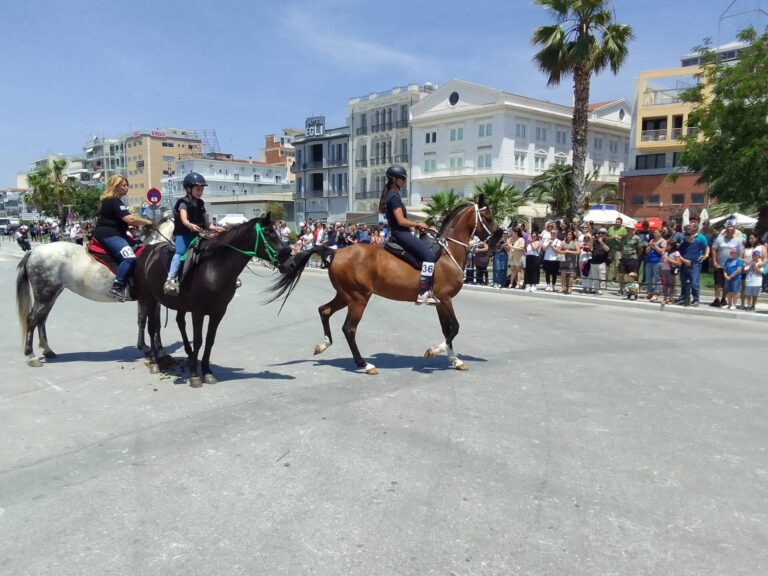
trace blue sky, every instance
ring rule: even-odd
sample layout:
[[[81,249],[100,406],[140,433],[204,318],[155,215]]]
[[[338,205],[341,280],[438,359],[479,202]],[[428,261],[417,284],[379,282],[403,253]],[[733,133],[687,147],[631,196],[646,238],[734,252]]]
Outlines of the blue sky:
[[[389,0],[382,2],[339,0],[246,1],[116,0],[1,0],[0,13],[0,188],[14,187],[16,173],[47,153],[79,154],[92,135],[112,136],[137,130],[163,128],[216,129],[220,149],[244,157],[258,157],[265,135],[289,127],[302,127],[306,116],[325,115],[328,128],[344,125],[347,99],[411,83],[444,83],[453,78],[566,104],[572,100],[570,80],[552,89],[532,62],[531,34],[536,26],[551,22],[544,10],[529,0]],[[618,76],[607,73],[593,78],[591,102],[622,97],[632,100],[634,81],[640,71],[677,66],[680,57],[708,36],[728,42],[755,12],[717,22],[732,0],[613,0],[617,21],[632,25],[637,38],[632,44],[628,61]],[[730,14],[768,7],[768,0],[738,0]]]

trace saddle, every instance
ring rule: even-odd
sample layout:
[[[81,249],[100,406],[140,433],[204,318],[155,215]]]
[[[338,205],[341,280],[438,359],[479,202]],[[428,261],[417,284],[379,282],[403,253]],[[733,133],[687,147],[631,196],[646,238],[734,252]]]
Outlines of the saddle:
[[[400,245],[395,242],[391,235],[389,236],[383,246],[384,249],[404,261],[417,270],[421,271],[422,262],[415,256],[406,250]],[[425,234],[420,237],[422,241],[426,243],[428,247],[435,256],[435,261],[437,261],[443,253],[444,249],[435,236],[431,234]]]
[[[86,245],[86,251],[92,258],[109,269],[113,274],[117,274],[117,268],[119,264],[111,255],[104,246],[99,243],[94,237]],[[134,291],[134,282],[132,274],[128,279],[126,290],[126,300],[135,300],[133,295]],[[145,247],[142,243],[132,247],[137,258],[143,251]]]

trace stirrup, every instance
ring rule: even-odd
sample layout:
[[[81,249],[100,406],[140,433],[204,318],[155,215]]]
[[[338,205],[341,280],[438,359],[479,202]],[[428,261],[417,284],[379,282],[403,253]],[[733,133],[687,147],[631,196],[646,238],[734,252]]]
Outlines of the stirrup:
[[[164,285],[163,290],[164,294],[174,296],[178,295],[179,291],[179,285],[177,279],[174,277],[172,277],[167,279]]]
[[[113,284],[111,288],[108,290],[107,295],[112,298],[117,299],[122,302],[124,302],[126,297],[126,287],[118,284]]]

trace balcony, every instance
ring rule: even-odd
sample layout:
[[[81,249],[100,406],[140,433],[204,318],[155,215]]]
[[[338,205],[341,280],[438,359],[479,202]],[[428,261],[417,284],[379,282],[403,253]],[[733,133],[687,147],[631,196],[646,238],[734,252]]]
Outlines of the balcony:
[[[399,129],[406,128],[408,127],[408,120],[399,120],[395,122],[395,127]]]
[[[394,158],[394,162],[398,163],[403,162],[408,162],[409,157],[408,154],[399,154],[401,155],[396,155]]]
[[[336,167],[343,166],[348,164],[348,162],[346,158],[342,158],[344,159],[332,159],[328,161],[328,166],[331,167]]]
[[[356,129],[356,135],[364,135],[368,134],[368,130],[367,126],[363,126],[361,127]]]
[[[665,127],[665,129],[655,130],[643,130],[641,133],[641,142],[656,141],[667,141],[667,131]]]
[[[356,160],[355,165],[357,167],[367,167],[368,165],[368,160],[364,159],[360,160]]]
[[[683,102],[681,95],[684,90],[682,89],[669,89],[665,90],[650,90],[643,93],[643,106],[667,105]]]
[[[382,191],[376,190],[368,190],[370,191],[355,192],[355,200],[361,200],[379,198]]]
[[[305,169],[308,170],[315,170],[324,168],[324,161],[320,160],[321,161],[315,161],[304,164]]]

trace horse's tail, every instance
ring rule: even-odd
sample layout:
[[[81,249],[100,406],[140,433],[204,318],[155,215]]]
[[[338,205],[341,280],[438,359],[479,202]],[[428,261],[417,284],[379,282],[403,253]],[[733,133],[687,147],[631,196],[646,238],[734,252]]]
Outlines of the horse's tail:
[[[317,254],[324,258],[332,259],[335,252],[334,250],[322,245],[317,245],[310,249],[299,253],[291,257],[287,263],[287,271],[273,284],[266,291],[273,292],[276,294],[268,302],[273,302],[279,299],[285,295],[283,306],[299,281],[303,271],[310,261],[313,256]]]
[[[26,252],[22,259],[18,265],[18,272],[16,286],[16,297],[18,318],[20,323],[22,335],[22,341],[26,340],[28,316],[31,308],[31,298],[29,278],[27,268],[27,262],[32,252]]]

